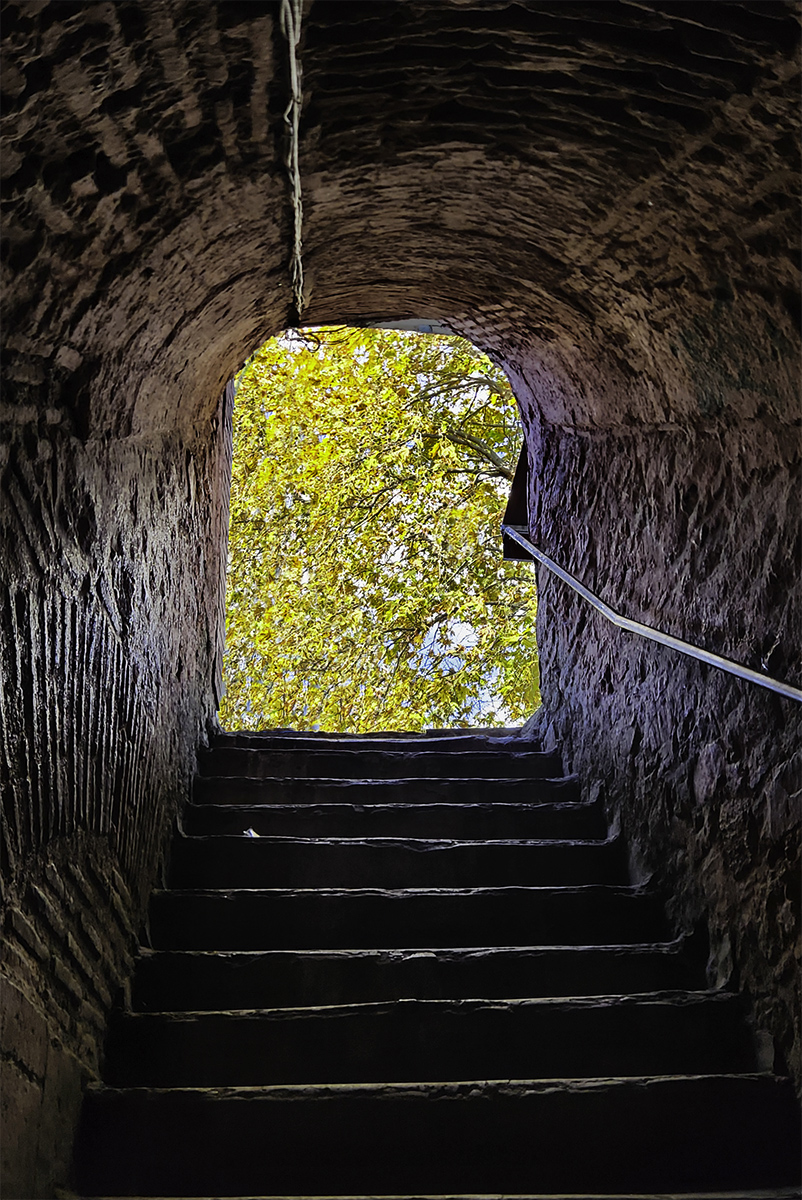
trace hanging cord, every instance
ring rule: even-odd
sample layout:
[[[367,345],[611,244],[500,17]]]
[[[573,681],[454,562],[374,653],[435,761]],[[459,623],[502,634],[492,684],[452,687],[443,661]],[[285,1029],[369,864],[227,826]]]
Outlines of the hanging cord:
[[[618,627],[668,647],[795,701],[802,701],[802,690],[667,634],[646,625],[622,616],[613,610],[563,568],[539,549],[516,527],[502,523],[502,532],[555,574],[609,621]]]
[[[293,211],[293,246],[290,269],[295,308],[299,322],[306,304],[304,293],[304,279],[302,255],[303,203],[301,179],[299,165],[299,127],[303,101],[302,82],[302,72],[298,54],[301,31],[303,0],[282,0],[280,14],[280,28],[287,42],[290,80],[290,99],[283,116],[289,133],[289,145],[286,161],[289,177]]]

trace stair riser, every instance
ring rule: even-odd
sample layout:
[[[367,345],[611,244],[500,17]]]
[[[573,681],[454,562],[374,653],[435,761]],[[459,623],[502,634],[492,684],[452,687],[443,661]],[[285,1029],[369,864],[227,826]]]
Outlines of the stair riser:
[[[700,987],[703,968],[676,943],[656,945],[670,936],[661,908],[645,890],[630,888],[622,848],[607,841],[602,806],[581,805],[576,779],[561,779],[558,756],[495,748],[475,737],[469,745],[329,743],[236,736],[205,756],[168,870],[172,891],[156,892],[149,912],[150,945],[133,982],[133,1004],[151,1012],[115,1016],[108,1037],[105,1079],[129,1091],[90,1088],[77,1144],[74,1186],[82,1195],[188,1196],[541,1194],[683,1194],[786,1186],[798,1180],[799,1111],[788,1080],[742,1075],[756,1066],[753,1042],[736,999],[718,993],[644,996],[647,990]]]
[[[479,780],[471,778],[385,780],[299,779],[276,777],[248,778],[215,773],[207,777],[196,776],[193,782],[193,801],[197,804],[247,804],[280,803],[305,804],[346,803],[370,805],[392,803],[420,804],[424,806],[439,803],[483,803],[496,802],[543,804],[580,801],[580,790],[576,779],[529,779]]]
[[[226,733],[215,736],[212,749],[216,753],[222,749],[242,748],[261,750],[302,751],[328,751],[368,752],[387,751],[398,753],[414,753],[437,751],[461,755],[467,751],[479,751],[484,753],[529,752],[538,750],[539,746],[531,741],[507,742],[501,740],[502,734],[495,738],[460,734],[437,736],[415,735],[336,735],[311,734]]]
[[[604,950],[584,949],[522,952],[479,951],[461,956],[447,952],[409,957],[373,954],[296,954],[277,952],[262,954],[148,954],[138,964],[133,983],[133,1006],[135,1010],[176,1011],[338,1004],[420,997],[424,999],[616,995],[674,989],[696,989],[705,987],[704,970],[676,952]]]
[[[156,893],[151,904],[150,933],[153,948],[222,950],[443,947],[488,946],[608,945],[662,941],[670,935],[658,903],[629,889],[508,889],[485,893],[302,892]]]
[[[288,1093],[150,1092],[89,1095],[77,1149],[77,1188],[83,1194],[205,1196],[285,1194],[329,1195],[605,1191],[650,1191],[787,1186],[797,1182],[800,1147],[797,1107],[789,1084],[772,1079],[730,1077],[542,1086],[529,1090],[508,1085],[484,1090],[480,1086],[353,1089]]]
[[[183,833],[194,836],[237,835],[251,828],[261,836],[332,837],[389,837],[446,838],[486,840],[511,839],[605,839],[607,832],[606,817],[599,806],[576,804],[531,806],[497,805],[443,805],[369,806],[341,804],[280,806],[273,804],[246,806],[192,804],[184,810],[182,819]]]
[[[463,775],[492,779],[517,778],[552,778],[562,776],[562,765],[558,756],[535,751],[513,752],[494,751],[487,753],[469,751],[458,755],[452,752],[416,752],[325,750],[267,750],[224,747],[199,756],[199,774],[257,777],[274,776],[291,776],[298,778],[392,779],[426,777],[447,779],[456,769]]]
[[[589,1003],[581,1007],[564,1003],[485,1006],[406,1002],[393,1006],[274,1014],[126,1017],[117,1020],[108,1039],[106,1082],[114,1086],[203,1087],[279,1084],[519,1078],[576,1078],[754,1071],[757,1065],[739,1005],[718,999],[698,1002]]]
[[[287,842],[245,837],[213,838],[177,839],[173,847],[169,877],[171,888],[362,887],[412,887],[547,886],[597,884],[623,884],[627,882],[626,866],[619,843],[543,843],[531,845],[478,843],[452,846],[422,843],[414,848],[407,843]]]

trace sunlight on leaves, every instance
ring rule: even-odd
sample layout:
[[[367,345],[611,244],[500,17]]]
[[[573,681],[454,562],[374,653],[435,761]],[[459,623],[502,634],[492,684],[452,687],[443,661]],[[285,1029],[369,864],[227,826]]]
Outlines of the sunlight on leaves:
[[[522,437],[515,402],[505,375],[464,339],[402,332],[332,328],[289,333],[271,340],[255,354],[237,380],[227,595],[226,695],[219,714],[226,728],[254,729],[278,726],[351,732],[518,723],[539,704],[534,575],[527,565],[502,562],[499,525]]]

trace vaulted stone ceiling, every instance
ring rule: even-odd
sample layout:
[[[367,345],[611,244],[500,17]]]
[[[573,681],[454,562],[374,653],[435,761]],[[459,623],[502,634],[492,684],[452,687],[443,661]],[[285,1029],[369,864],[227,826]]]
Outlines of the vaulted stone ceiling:
[[[576,426],[691,423],[728,407],[744,416],[786,412],[795,403],[796,379],[777,362],[794,338],[799,308],[797,137],[799,11],[794,3],[541,2],[361,3],[316,0],[305,5],[301,48],[304,88],[300,159],[305,211],[303,236],[309,322],[426,315],[443,317],[500,356],[546,418]],[[3,6],[5,138],[3,160],[5,306],[10,402],[25,406],[45,381],[49,404],[82,429],[125,434],[194,421],[209,413],[225,379],[263,338],[293,320],[288,265],[292,233],[282,114],[288,100],[287,50],[275,3],[26,3]]]
[[[799,196],[800,5],[769,0],[652,0],[304,0],[300,54],[304,78],[300,140],[307,321],[445,320],[504,363],[521,403],[531,462],[531,537],[616,609],[799,686],[802,679]],[[96,1071],[109,1000],[130,969],[127,957],[221,690],[230,421],[222,385],[260,342],[296,320],[289,268],[294,234],[284,115],[290,93],[288,46],[279,26],[279,0],[6,1],[2,6],[2,389],[0,393],[0,861],[6,886],[5,973],[38,1007],[29,1044],[65,1056],[45,1088],[34,1054],[6,1103],[41,1133],[43,1183],[17,1194],[51,1195],[66,1173],[83,1072]],[[737,980],[778,1051],[799,1072],[799,706],[611,629],[562,586],[540,574],[537,642],[544,694],[538,730],[628,834],[635,871],[663,887],[676,930],[705,925],[711,940],[711,981]],[[98,1004],[85,1005],[80,977],[89,970]]]

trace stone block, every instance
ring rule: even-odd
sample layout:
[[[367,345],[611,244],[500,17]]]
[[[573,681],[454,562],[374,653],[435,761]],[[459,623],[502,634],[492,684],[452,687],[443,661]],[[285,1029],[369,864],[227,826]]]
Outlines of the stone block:
[[[48,960],[50,952],[49,948],[39,935],[35,928],[25,915],[19,909],[11,908],[9,915],[9,920],[11,927],[22,943],[39,961],[44,962]]]
[[[47,1024],[43,1015],[18,988],[0,975],[0,1026],[2,1030],[2,1045],[4,1054],[9,1056],[30,1079],[42,1083],[45,1073],[49,1038]]]
[[[82,1085],[86,1071],[55,1036],[44,1015],[10,982],[0,979],[0,1002],[2,1006],[2,1091],[0,1095],[0,1110],[2,1114],[2,1194],[5,1200],[36,1200],[53,1197],[55,1185],[67,1183],[73,1141],[82,1099]]]
[[[89,1073],[58,1039],[53,1038],[49,1043],[46,1075],[39,1121],[36,1162],[36,1180],[40,1195],[52,1196],[56,1187],[68,1183],[73,1148],[83,1097],[83,1087]]]
[[[38,1185],[37,1156],[43,1084],[30,1078],[13,1063],[3,1058],[0,1062],[0,1116],[2,1120],[2,1138],[0,1142],[0,1175],[4,1200],[36,1200],[47,1195]]]

